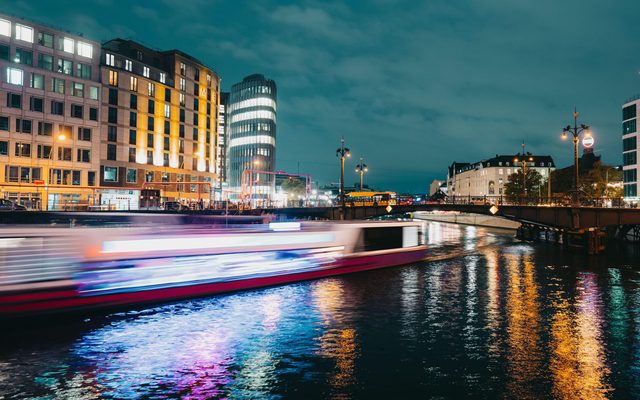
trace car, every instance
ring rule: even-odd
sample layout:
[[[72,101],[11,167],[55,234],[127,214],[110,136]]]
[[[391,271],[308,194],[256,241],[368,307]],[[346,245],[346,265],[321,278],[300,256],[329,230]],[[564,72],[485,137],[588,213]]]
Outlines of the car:
[[[0,210],[5,211],[26,211],[27,208],[23,205],[17,203],[7,199],[0,199]]]

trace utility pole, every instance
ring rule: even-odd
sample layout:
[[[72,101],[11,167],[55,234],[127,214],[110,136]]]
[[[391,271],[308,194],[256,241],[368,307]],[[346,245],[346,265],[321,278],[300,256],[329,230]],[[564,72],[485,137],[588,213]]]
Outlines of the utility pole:
[[[350,157],[350,150],[344,146],[344,136],[341,139],[341,147],[336,150],[336,156],[340,158],[341,168],[340,188],[339,197],[340,205],[344,211],[345,204],[344,183],[344,175],[345,157]]]
[[[365,160],[361,157],[360,156],[360,161],[358,165],[356,167],[356,172],[359,173],[360,181],[360,191],[363,191],[363,179],[364,173],[368,172],[368,168],[366,164],[364,164],[363,160]]]

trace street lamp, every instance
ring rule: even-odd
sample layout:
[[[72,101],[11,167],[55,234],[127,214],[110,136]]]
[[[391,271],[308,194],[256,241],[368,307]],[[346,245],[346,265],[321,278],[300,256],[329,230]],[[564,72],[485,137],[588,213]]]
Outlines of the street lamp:
[[[360,179],[360,191],[363,191],[363,176],[367,171],[368,173],[368,168],[366,164],[364,164],[362,156],[360,159],[360,163],[356,166],[356,170],[355,168],[356,173],[359,173]]]
[[[578,148],[579,139],[579,135],[582,134],[585,136],[591,137],[591,133],[588,125],[582,124],[578,127],[577,122],[578,112],[574,110],[573,116],[574,118],[574,126],[572,127],[569,125],[563,129],[562,135],[562,139],[565,140],[569,137],[567,134],[571,134],[573,138],[574,154],[574,192],[575,200],[577,200],[579,181]]]
[[[340,189],[339,198],[341,207],[344,209],[345,205],[344,184],[344,171],[345,157],[347,158],[351,156],[349,149],[344,146],[344,136],[341,139],[341,147],[336,150],[336,156],[340,158],[341,166],[341,170]]]
[[[525,198],[527,194],[526,179],[526,170],[527,162],[531,162],[533,161],[533,157],[529,155],[527,155],[524,151],[524,143],[523,146],[523,151],[522,158],[520,159],[518,158],[519,154],[514,158],[514,165],[520,162],[522,163],[523,181],[523,191]]]

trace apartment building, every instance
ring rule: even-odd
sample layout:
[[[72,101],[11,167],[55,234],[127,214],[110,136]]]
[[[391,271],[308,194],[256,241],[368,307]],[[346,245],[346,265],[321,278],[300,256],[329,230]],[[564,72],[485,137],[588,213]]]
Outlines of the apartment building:
[[[99,74],[100,44],[78,35],[0,13],[0,164],[0,197],[12,199],[35,209],[71,209],[96,202],[100,156],[100,84]]]
[[[100,203],[117,209],[137,209],[147,190],[157,190],[164,201],[192,202],[202,200],[207,205],[211,199],[212,191],[218,184],[217,122],[220,79],[215,72],[193,57],[178,50],[158,51],[131,40],[115,39],[103,44],[100,71],[103,88],[101,99],[103,118],[101,132]]]

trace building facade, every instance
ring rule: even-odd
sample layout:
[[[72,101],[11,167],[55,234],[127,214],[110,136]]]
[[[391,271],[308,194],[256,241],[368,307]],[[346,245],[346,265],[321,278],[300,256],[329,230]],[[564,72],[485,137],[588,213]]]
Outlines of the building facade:
[[[144,190],[158,190],[163,201],[198,202],[210,203],[212,191],[217,184],[218,156],[217,158],[219,87],[220,79],[216,73],[196,59],[177,50],[157,51],[130,40],[114,39],[103,44],[100,71],[103,85],[102,112],[100,186],[101,204],[120,209],[137,209]]]
[[[233,85],[229,97],[229,104],[226,111],[228,132],[226,144],[227,148],[227,177],[233,199],[250,198],[265,200],[270,199],[274,193],[274,180],[276,141],[276,116],[277,90],[275,82],[259,74],[255,74],[246,77],[239,83]],[[270,173],[250,172],[250,171],[264,171]]]
[[[33,209],[76,209],[96,202],[96,189],[100,164],[100,94],[99,72],[100,45],[81,36],[5,15],[0,15],[0,160],[0,189],[3,197],[22,203]]]
[[[515,163],[514,161],[519,155],[497,155],[493,158],[473,163],[454,163],[449,167],[447,183],[447,192],[448,196],[469,196],[473,197],[494,196],[498,196],[504,194],[504,186],[508,180],[508,176],[516,172],[522,168],[522,162]],[[540,173],[545,181],[550,175],[551,171],[555,170],[555,165],[551,156],[530,156],[531,160],[527,162],[527,169],[533,169]],[[544,197],[548,193],[539,193]]]
[[[636,202],[640,199],[638,196],[638,143],[637,118],[637,111],[640,98],[635,98],[624,103],[622,110],[622,126],[623,154],[622,158],[623,164],[623,191],[625,200]]]

